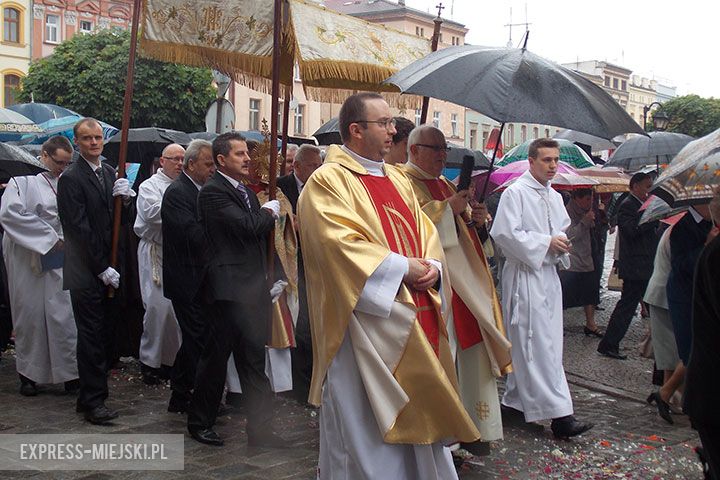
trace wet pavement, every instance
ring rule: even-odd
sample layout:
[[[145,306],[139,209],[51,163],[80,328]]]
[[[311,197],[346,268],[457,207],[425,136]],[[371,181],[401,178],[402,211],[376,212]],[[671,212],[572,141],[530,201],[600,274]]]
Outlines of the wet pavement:
[[[544,433],[537,435],[506,425],[504,441],[493,442],[491,453],[488,457],[467,457],[459,469],[461,479],[637,479],[641,480],[702,479],[702,474],[693,449],[699,442],[686,417],[675,414],[675,425],[666,424],[644,400],[651,390],[652,360],[641,357],[636,346],[643,337],[645,326],[639,318],[634,320],[623,344],[623,352],[629,355],[628,360],[620,361],[602,357],[595,352],[598,339],[582,334],[584,319],[581,309],[572,309],[565,314],[565,365],[578,419],[596,423],[594,430],[571,441],[554,440],[547,427]],[[202,445],[185,436],[185,470],[176,472],[118,471],[86,472],[1,472],[0,478],[69,479],[105,480],[116,479],[231,479],[262,480],[315,478],[318,444],[317,411],[300,406],[285,397],[277,397],[276,427],[294,446],[286,450],[251,448],[246,445],[245,420],[240,412],[228,414],[218,419],[216,430],[227,441],[223,448]],[[112,426],[95,426],[83,421],[74,409],[75,398],[64,394],[62,386],[44,386],[38,396],[30,398],[20,396],[12,351],[4,352],[0,366],[0,434],[15,433],[185,433],[185,416],[166,412],[170,390],[167,385],[146,386],[142,383],[138,363],[131,359],[112,372],[108,405],[119,410],[120,416]],[[602,304],[606,309],[597,313],[598,325],[605,326],[619,294],[603,291]]]

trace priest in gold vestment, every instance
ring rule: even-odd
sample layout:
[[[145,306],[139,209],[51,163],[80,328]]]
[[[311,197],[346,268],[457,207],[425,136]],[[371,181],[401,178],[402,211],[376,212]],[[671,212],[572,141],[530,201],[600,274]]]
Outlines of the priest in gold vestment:
[[[459,398],[456,375],[442,310],[450,304],[442,299],[446,277],[440,272],[444,257],[435,226],[421,210],[407,178],[397,168],[383,163],[395,129],[388,105],[378,94],[364,93],[351,96],[342,106],[338,120],[344,145],[329,147],[324,165],[317,170],[304,187],[297,207],[308,289],[314,361],[309,402],[321,406],[319,476],[322,480],[351,479],[453,479],[457,477],[447,445],[457,441],[472,442],[480,436]]]
[[[456,192],[455,186],[441,175],[447,158],[447,144],[443,132],[430,125],[421,125],[412,131],[408,141],[409,161],[400,167],[410,180],[421,207],[438,229],[440,239],[447,261],[446,277],[451,283],[452,305],[448,319],[449,338],[456,360],[462,401],[481,434],[480,441],[485,442],[502,439],[502,424],[496,378],[508,372],[511,363],[510,344],[504,332],[501,308],[476,225],[484,228],[487,211],[477,204],[472,209],[468,204],[468,191]],[[471,444],[463,446],[475,454],[488,453],[488,445]]]

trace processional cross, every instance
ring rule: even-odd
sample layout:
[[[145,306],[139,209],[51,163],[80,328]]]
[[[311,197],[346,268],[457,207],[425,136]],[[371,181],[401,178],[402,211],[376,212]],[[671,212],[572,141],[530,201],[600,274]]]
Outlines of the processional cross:
[[[442,2],[440,2],[436,7],[438,10],[438,17],[441,17],[441,13],[446,7],[443,6]]]

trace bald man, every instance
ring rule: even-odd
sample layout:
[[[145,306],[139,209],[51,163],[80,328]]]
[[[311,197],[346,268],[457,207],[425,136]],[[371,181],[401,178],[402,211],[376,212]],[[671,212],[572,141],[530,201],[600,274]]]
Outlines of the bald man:
[[[141,294],[145,313],[139,355],[143,380],[147,384],[157,384],[160,380],[160,370],[162,366],[172,366],[181,343],[181,332],[170,300],[163,295],[162,280],[163,265],[161,208],[163,196],[167,188],[182,172],[185,149],[177,144],[170,144],[163,150],[158,171],[140,185],[137,201],[137,215],[134,226],[134,231],[140,238],[138,249],[138,266]]]

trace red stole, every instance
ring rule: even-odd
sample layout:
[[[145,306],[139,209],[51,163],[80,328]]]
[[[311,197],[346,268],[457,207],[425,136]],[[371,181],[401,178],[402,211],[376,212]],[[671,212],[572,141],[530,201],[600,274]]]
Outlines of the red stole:
[[[452,303],[453,321],[459,344],[462,349],[465,349],[483,341],[482,335],[477,320],[453,288]],[[452,196],[454,193],[448,185],[442,180],[438,179],[422,179],[423,183],[425,184],[434,200],[442,201]],[[477,233],[474,228],[471,228],[469,233],[478,254],[482,256],[484,255]]]
[[[423,258],[421,241],[416,222],[409,208],[389,178],[366,175],[359,175],[358,177],[366,189],[381,222],[382,227],[390,249],[395,253],[408,257]],[[439,336],[441,316],[433,304],[429,293],[411,289],[417,311],[417,319],[436,354],[438,354]]]

